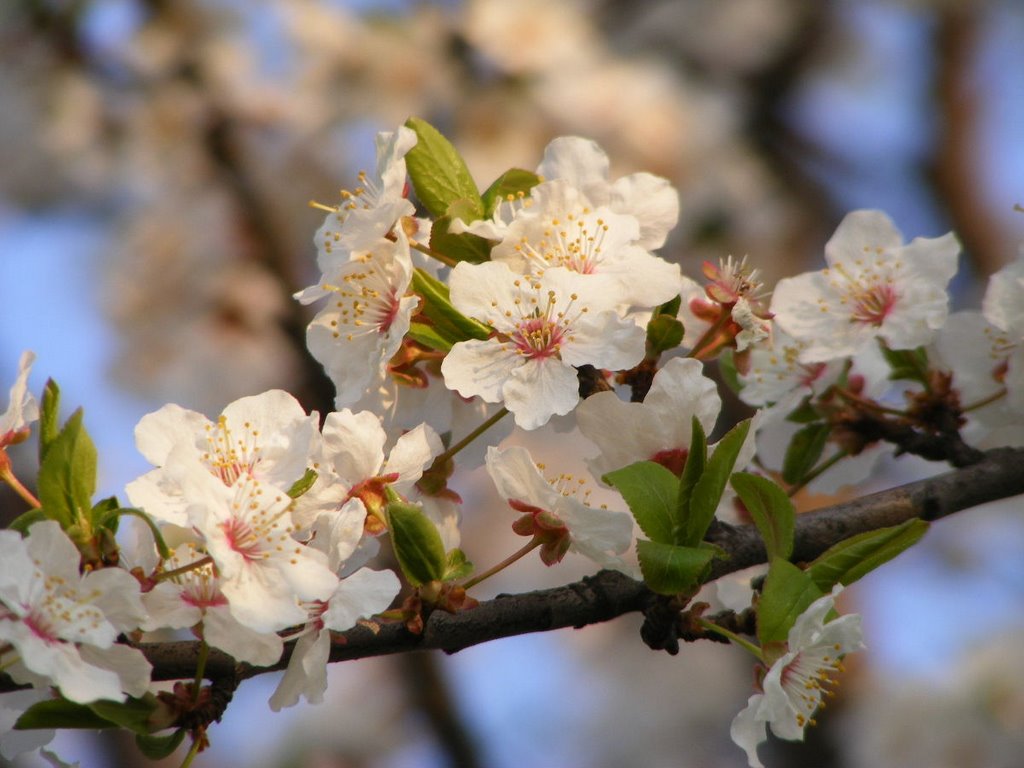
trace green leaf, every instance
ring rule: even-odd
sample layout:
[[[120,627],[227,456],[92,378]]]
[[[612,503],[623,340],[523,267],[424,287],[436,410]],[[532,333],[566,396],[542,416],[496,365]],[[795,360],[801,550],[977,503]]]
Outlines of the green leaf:
[[[59,421],[60,389],[52,378],[47,380],[43,391],[40,409],[39,430],[39,461],[42,465],[50,445],[59,433]]]
[[[707,462],[707,441],[703,426],[694,415],[691,420],[691,442],[688,455],[681,475],[674,518],[673,543],[680,544],[685,544],[685,521],[689,519],[693,491],[705,469]]]
[[[386,508],[392,543],[400,566],[408,581],[415,587],[444,577],[448,562],[440,535],[433,523],[429,520],[419,507],[402,502],[392,501]]]
[[[673,541],[679,481],[673,473],[662,465],[649,461],[640,461],[604,475],[602,480],[617,489],[623,497],[642,531],[654,542],[669,544]]]
[[[913,519],[899,525],[870,531],[841,541],[822,554],[808,566],[807,572],[820,590],[828,591],[837,583],[848,585],[892,559],[921,539],[930,526],[925,520]]]
[[[786,492],[771,480],[751,473],[740,472],[732,475],[730,482],[749,512],[765,543],[769,562],[777,557],[787,561],[792,554],[795,523],[795,509]]]
[[[24,711],[13,726],[17,730],[48,729],[99,729],[116,727],[114,723],[99,715],[87,705],[75,703],[62,698],[55,698],[37,702]]]
[[[780,558],[775,558],[771,562],[760,599],[757,604],[757,626],[758,638],[763,646],[772,642],[786,642],[791,627],[809,605],[825,593],[818,587],[808,573],[801,570],[796,566]]]
[[[811,397],[807,396],[800,402],[802,403],[786,416],[786,420],[795,423],[806,423],[818,422],[822,420],[822,415],[811,403]]]
[[[716,360],[721,379],[734,394],[738,394],[743,388],[736,366],[734,352],[733,348],[725,348],[719,354]]]
[[[786,451],[783,464],[782,475],[784,481],[794,485],[800,483],[815,467],[822,455],[831,431],[830,426],[823,422],[809,424],[800,429],[793,437]]]
[[[104,700],[98,700],[87,705],[94,713],[114,724],[139,734],[150,734],[149,719],[157,707],[157,701],[154,695],[147,693],[143,698],[139,699],[129,697],[123,702]]]
[[[686,546],[697,546],[702,540],[713,519],[725,488],[750,427],[750,420],[747,419],[734,426],[718,443],[714,452],[708,459],[703,472],[693,487],[687,515],[683,521],[681,537],[677,542]]]
[[[451,304],[448,286],[418,267],[414,272],[412,281],[414,290],[424,299],[422,311],[431,321],[437,334],[453,343],[470,339],[487,339],[491,332],[491,327],[463,315]]]
[[[39,471],[38,482],[39,499],[47,517],[58,521],[65,530],[81,519],[87,519],[92,507],[91,497],[95,491],[97,459],[95,447],[82,425],[83,411],[79,408],[67,422],[55,439],[51,442]]]
[[[482,263],[489,260],[492,246],[490,241],[471,233],[461,233],[457,234],[449,232],[450,223],[457,216],[447,215],[435,220],[431,228],[430,243],[431,249],[457,261],[466,261],[472,263]]]
[[[91,510],[89,516],[93,529],[100,528],[106,528],[115,533],[117,532],[119,517],[117,511],[121,508],[116,497],[112,496],[101,500],[94,505]]]
[[[681,304],[682,299],[681,295],[674,298],[660,306],[655,311],[655,315],[666,315],[674,318],[677,317]]]
[[[647,325],[646,346],[646,355],[651,358],[656,358],[662,353],[678,346],[682,342],[684,331],[682,322],[675,318],[665,314],[654,314]]]
[[[107,512],[105,516],[96,520],[96,528],[105,528],[116,530],[116,525],[112,525],[111,521],[126,515],[138,518],[148,526],[154,538],[155,544],[161,557],[166,560],[170,558],[172,554],[162,535],[161,530],[152,518],[141,509],[126,507],[119,507]]]
[[[917,381],[927,385],[928,356],[924,347],[908,350],[891,350],[885,343],[880,343],[881,350],[890,367],[889,380],[908,380]]]
[[[182,743],[187,733],[187,729],[180,729],[163,736],[148,734],[136,734],[135,739],[137,746],[142,754],[148,758],[154,760],[166,758],[176,750]]]
[[[307,468],[302,477],[295,481],[287,491],[287,495],[293,499],[297,499],[307,492],[314,484],[318,477],[318,473],[313,468]]]
[[[467,558],[464,552],[460,548],[456,548],[447,553],[445,571],[443,575],[443,581],[453,581],[460,580],[470,575],[473,570],[473,565]]]
[[[453,203],[460,200],[468,200],[475,214],[471,220],[482,218],[484,213],[484,205],[476,185],[464,161],[455,148],[436,128],[420,118],[410,118],[404,123],[418,135],[417,144],[405,156],[407,169],[417,198],[434,217],[444,216]]]
[[[9,523],[8,528],[17,531],[23,535],[27,535],[28,530],[34,523],[48,519],[46,513],[40,508],[35,508],[26,511],[17,517]]]
[[[700,585],[712,559],[721,551],[716,548],[710,547],[686,547],[641,539],[637,541],[637,552],[644,581],[651,590],[660,594],[669,595],[694,592]]]
[[[447,353],[451,349],[455,342],[451,341],[443,336],[432,326],[424,323],[416,322],[412,322],[406,336],[418,343],[431,349]]]
[[[490,218],[501,203],[514,201],[520,198],[520,193],[527,195],[534,186],[541,182],[541,178],[533,172],[517,168],[512,168],[504,173],[495,180],[482,195],[484,210],[482,218]]]

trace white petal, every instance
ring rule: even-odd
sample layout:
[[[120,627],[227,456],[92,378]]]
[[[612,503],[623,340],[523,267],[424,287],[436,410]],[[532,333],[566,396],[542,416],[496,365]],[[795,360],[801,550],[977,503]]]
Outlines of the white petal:
[[[763,698],[763,694],[754,694],[748,700],[748,704],[733,720],[730,729],[730,738],[746,752],[750,768],[765,768],[757,756],[757,747],[768,738],[765,722],[758,717],[759,705]]]
[[[379,571],[363,568],[342,580],[329,602],[329,607],[322,617],[325,627],[337,631],[344,631],[353,627],[359,618],[367,618],[388,609],[402,586],[397,577],[392,571]]]
[[[210,646],[220,649],[239,661],[259,666],[269,666],[279,660],[283,650],[283,642],[277,634],[252,630],[237,621],[227,606],[210,608],[203,619],[203,637]]]
[[[559,179],[564,180],[583,191],[594,205],[602,205],[607,202],[608,192],[609,160],[603,149],[595,141],[573,136],[553,139],[545,149],[543,158],[537,169],[537,173],[547,180]]]
[[[491,446],[487,450],[486,468],[500,496],[507,501],[520,501],[553,513],[560,499],[560,495],[544,478],[527,449],[520,446],[514,446],[504,449]]]
[[[502,390],[505,405],[514,416],[516,424],[523,429],[532,430],[544,425],[552,416],[570,413],[579,401],[577,376],[574,368],[559,360],[552,358],[529,360],[512,371]]]
[[[458,343],[451,349],[442,362],[441,369],[446,388],[457,392],[465,398],[478,396],[486,402],[497,403],[502,401],[502,388],[514,369],[521,364],[521,360],[514,350],[494,339],[486,340],[470,340]]]
[[[409,487],[420,479],[425,468],[432,462],[433,458],[443,452],[443,445],[440,438],[432,427],[425,424],[421,424],[398,438],[388,457],[385,469],[387,473],[399,473],[398,485],[400,491]]]
[[[295,705],[301,696],[305,697],[309,703],[314,704],[322,702],[327,685],[326,667],[330,649],[330,635],[326,630],[303,635],[297,640],[285,673],[269,701],[271,709],[275,711]]]
[[[679,194],[667,179],[655,176],[648,173],[637,173],[618,179],[611,187],[611,206],[613,210],[628,213],[636,217],[640,224],[640,236],[639,245],[647,249],[656,249],[663,245],[669,232],[675,227],[679,216]]]
[[[168,404],[156,411],[143,416],[135,428],[135,437],[137,449],[153,466],[162,466],[173,448],[178,444],[196,445],[196,441],[204,436],[204,428],[212,424],[203,414],[183,408],[175,404]]]
[[[80,653],[83,660],[94,666],[114,672],[118,676],[120,689],[129,695],[135,697],[142,697],[148,690],[151,679],[152,665],[139,649],[120,644],[115,644],[107,648],[101,649],[85,645],[80,647]]]
[[[384,448],[386,436],[378,416],[368,411],[354,413],[347,409],[327,414],[323,429],[324,450],[328,463],[341,479],[350,486],[375,476],[380,472],[385,459]]]

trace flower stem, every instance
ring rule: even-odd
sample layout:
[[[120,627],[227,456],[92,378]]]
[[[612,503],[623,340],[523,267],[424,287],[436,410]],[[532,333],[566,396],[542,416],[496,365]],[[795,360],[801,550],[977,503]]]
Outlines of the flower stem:
[[[715,343],[719,333],[725,326],[727,321],[731,316],[730,312],[723,311],[720,315],[710,327],[705,332],[686,356],[692,358],[699,360],[705,359],[704,355],[713,347],[716,348],[722,345],[721,341]]]
[[[454,267],[458,261],[416,241],[409,241],[410,247],[428,256],[433,258],[450,267]]]
[[[193,704],[198,704],[205,668],[209,654],[209,646],[204,639],[200,643],[195,676],[193,683]]]
[[[494,425],[509,413],[508,408],[502,407],[493,415],[487,419],[479,426],[462,439],[450,447],[446,451],[435,458],[433,465],[440,466],[445,462],[451,458]]]
[[[534,549],[541,545],[541,539],[535,536],[530,542],[499,563],[485,571],[469,579],[462,584],[463,589],[467,590],[504,569],[526,555]]]
[[[847,457],[850,454],[844,450],[840,450],[830,458],[820,464],[804,476],[800,482],[790,487],[787,492],[788,496],[792,497],[798,492],[842,459]]]
[[[29,491],[17,478],[9,468],[0,470],[0,479],[8,484],[31,508],[36,509],[41,507],[41,503],[38,498]]]
[[[983,407],[999,400],[1007,395],[1007,390],[1003,388],[993,394],[961,409],[963,413],[965,413],[982,408]]]
[[[213,562],[212,556],[206,556],[181,567],[160,573],[153,577],[153,581],[157,583],[183,574],[200,568]]]
[[[864,397],[842,387],[837,386],[833,389],[840,397],[865,409],[879,414],[895,416],[901,418],[907,417],[906,411],[892,408],[883,405],[873,400]]]
[[[203,740],[199,735],[193,735],[193,739],[192,744],[181,765],[180,768],[189,768],[194,760],[199,751],[200,746]]]
[[[743,648],[752,654],[760,661],[764,661],[762,649],[750,642],[740,637],[736,634],[704,618],[699,618],[698,623],[705,629],[720,635],[728,639],[733,643]]]

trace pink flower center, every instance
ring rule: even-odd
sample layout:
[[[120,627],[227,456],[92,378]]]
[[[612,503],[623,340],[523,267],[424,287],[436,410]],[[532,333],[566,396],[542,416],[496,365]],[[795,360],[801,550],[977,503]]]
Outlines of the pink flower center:
[[[230,548],[240,554],[248,561],[263,559],[264,554],[260,546],[260,539],[257,533],[247,521],[236,517],[232,517],[220,525],[226,537]]]
[[[517,323],[515,331],[511,335],[511,339],[520,355],[533,359],[546,359],[557,355],[564,338],[564,328],[553,322],[547,317],[528,317]]]
[[[30,610],[30,612],[22,618],[23,624],[36,636],[48,644],[55,644],[61,642],[56,630],[46,616],[36,610]]]
[[[851,321],[874,326],[881,326],[899,299],[899,294],[892,282],[881,282],[869,285],[853,294],[853,304],[851,312]]]

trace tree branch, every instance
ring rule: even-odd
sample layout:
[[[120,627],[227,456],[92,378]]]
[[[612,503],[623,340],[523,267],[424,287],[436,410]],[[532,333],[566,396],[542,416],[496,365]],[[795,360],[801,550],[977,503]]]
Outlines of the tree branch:
[[[435,610],[427,619],[423,635],[410,634],[401,623],[387,624],[374,629],[362,625],[343,633],[334,633],[330,661],[335,662],[421,650],[442,650],[450,654],[478,644],[510,636],[601,623],[631,612],[644,612],[658,598],[641,583],[617,572],[605,571],[568,585],[516,595],[501,595],[468,611],[454,615]],[[931,521],[988,502],[1024,493],[1024,449],[1001,449],[987,452],[983,460],[971,466],[798,516],[793,560],[810,561],[841,540],[860,533],[898,524],[916,517]],[[729,554],[728,559],[714,561],[709,581],[767,560],[763,543],[754,525],[734,526],[719,525],[711,540]],[[199,644],[197,642],[145,643],[139,646],[154,665],[154,680],[184,679],[193,676]],[[292,650],[289,645],[279,663],[267,668],[239,665],[228,655],[212,649],[207,665],[207,676],[213,679],[237,674],[242,679],[286,667]],[[0,691],[12,688],[0,679]]]

